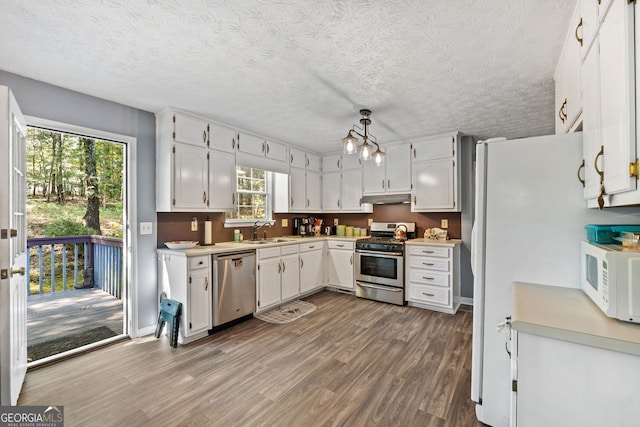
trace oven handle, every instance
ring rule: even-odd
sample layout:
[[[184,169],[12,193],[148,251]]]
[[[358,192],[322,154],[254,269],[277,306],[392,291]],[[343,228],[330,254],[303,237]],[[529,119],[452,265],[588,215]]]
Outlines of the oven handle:
[[[355,251],[356,253],[360,253],[371,254],[381,256],[395,257],[399,257],[403,256],[403,252],[383,252],[366,250],[356,249]]]
[[[402,292],[402,288],[393,288],[389,287],[379,286],[368,284],[366,284],[362,282],[356,281],[356,284],[363,287],[368,288],[386,291],[395,292]]]

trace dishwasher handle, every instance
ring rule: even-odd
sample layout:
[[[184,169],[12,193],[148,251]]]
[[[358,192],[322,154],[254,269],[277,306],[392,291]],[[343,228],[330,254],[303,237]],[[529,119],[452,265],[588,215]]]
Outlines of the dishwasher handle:
[[[215,255],[213,259],[222,260],[238,260],[242,258],[245,258],[249,256],[255,256],[255,250],[253,251],[236,252],[232,253],[219,255]]]

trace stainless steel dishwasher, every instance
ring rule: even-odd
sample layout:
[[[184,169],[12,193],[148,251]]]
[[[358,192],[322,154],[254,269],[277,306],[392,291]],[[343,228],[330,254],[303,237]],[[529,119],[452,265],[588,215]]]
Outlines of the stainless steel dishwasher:
[[[214,327],[224,324],[255,312],[256,304],[256,258],[255,251],[245,251],[214,256],[214,263],[217,272],[216,291],[214,295]]]

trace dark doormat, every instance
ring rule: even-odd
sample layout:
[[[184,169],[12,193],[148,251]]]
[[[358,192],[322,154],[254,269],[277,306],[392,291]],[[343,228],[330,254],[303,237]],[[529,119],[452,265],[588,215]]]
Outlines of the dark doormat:
[[[28,347],[27,352],[29,360],[33,361],[74,349],[85,345],[93,343],[118,335],[117,333],[105,326],[101,326],[89,330],[67,335],[33,345]]]

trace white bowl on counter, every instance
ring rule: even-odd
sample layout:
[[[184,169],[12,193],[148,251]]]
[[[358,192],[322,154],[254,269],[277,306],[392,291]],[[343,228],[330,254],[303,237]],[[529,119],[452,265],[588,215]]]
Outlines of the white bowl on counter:
[[[163,243],[170,249],[189,249],[194,247],[198,245],[198,241],[172,241],[168,242]]]

